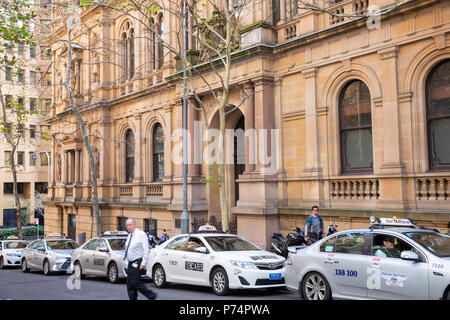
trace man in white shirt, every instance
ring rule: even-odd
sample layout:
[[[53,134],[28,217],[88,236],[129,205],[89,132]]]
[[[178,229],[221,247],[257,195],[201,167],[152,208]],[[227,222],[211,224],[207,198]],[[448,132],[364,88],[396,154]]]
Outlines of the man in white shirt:
[[[125,245],[126,249],[125,251],[124,260],[128,261],[127,278],[127,287],[128,295],[130,300],[137,300],[138,291],[150,300],[156,299],[156,293],[146,287],[146,285],[141,281],[140,276],[145,273],[145,270],[149,254],[149,247],[147,235],[136,227],[136,223],[134,219],[127,219],[126,223],[126,227],[129,234]]]

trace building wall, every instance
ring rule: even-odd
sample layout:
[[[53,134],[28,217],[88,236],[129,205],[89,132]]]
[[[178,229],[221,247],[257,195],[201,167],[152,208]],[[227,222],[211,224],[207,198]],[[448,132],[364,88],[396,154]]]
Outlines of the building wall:
[[[434,172],[429,170],[426,150],[424,80],[435,64],[450,57],[450,3],[428,0],[406,4],[382,17],[380,29],[369,29],[364,20],[333,22],[326,13],[302,11],[293,19],[270,26],[271,20],[257,29],[267,46],[246,48],[233,63],[230,104],[239,105],[241,89],[255,92],[254,96],[241,105],[238,112],[227,119],[227,127],[233,129],[242,114],[245,118],[246,128],[265,129],[278,129],[280,133],[276,149],[277,165],[271,174],[264,173],[260,165],[248,166],[239,179],[239,201],[231,201],[231,217],[236,217],[238,233],[264,247],[269,243],[273,231],[289,232],[297,226],[303,226],[312,205],[319,205],[325,221],[339,224],[339,229],[367,226],[370,215],[383,216],[411,217],[424,224],[447,232],[449,225],[448,179],[450,172]],[[117,228],[117,217],[133,217],[141,227],[145,218],[158,219],[158,233],[165,229],[172,235],[181,232],[175,225],[175,219],[179,219],[182,206],[182,165],[171,161],[169,154],[180,151],[175,131],[182,127],[182,84],[174,75],[176,71],[172,56],[165,57],[164,64],[155,70],[144,69],[131,80],[119,81],[120,67],[115,40],[125,22],[124,16],[104,23],[113,13],[92,9],[82,17],[92,24],[91,29],[73,41],[87,49],[93,38],[104,37],[115,49],[100,57],[99,69],[89,62],[93,55],[92,50],[75,50],[75,59],[82,59],[80,82],[90,105],[82,111],[98,151],[99,177],[99,191],[103,231]],[[73,114],[67,110],[67,96],[56,86],[53,92],[52,126],[53,144],[52,190],[47,219],[56,220],[46,225],[46,232],[67,231],[66,214],[77,214],[77,232],[90,233],[91,178],[89,172],[87,152],[80,137]],[[373,157],[373,174],[342,174],[340,163],[339,120],[338,99],[344,85],[354,79],[361,80],[369,87],[371,102]],[[191,220],[217,214],[218,191],[199,181],[211,168],[204,163],[200,166],[189,166],[189,212]],[[160,181],[152,181],[152,131],[156,123],[160,123],[164,131],[164,178]],[[125,135],[128,128],[133,131],[135,139],[135,174],[132,182],[125,183]],[[437,198],[422,196],[420,180],[440,181],[443,191]],[[65,50],[59,42],[53,44],[54,74],[64,74]],[[207,103],[210,99],[205,85],[200,91],[208,108],[205,113],[212,127],[217,125],[216,107]],[[147,57],[143,40],[136,40],[136,65],[141,66]],[[344,6],[352,8],[352,1],[343,1],[331,9]],[[231,183],[236,178],[230,166],[226,177]],[[190,119],[206,120],[190,109]],[[358,184],[373,185],[373,189],[356,190]],[[213,87],[217,85],[211,73],[204,72]],[[371,4],[388,5],[396,1],[371,1]],[[176,22],[165,17],[164,26],[173,26]],[[98,82],[92,81],[91,75],[100,72]],[[136,33],[142,32],[142,26],[136,25]],[[258,15],[254,14],[252,22],[258,21]],[[235,191],[233,186],[228,192],[232,196]]]

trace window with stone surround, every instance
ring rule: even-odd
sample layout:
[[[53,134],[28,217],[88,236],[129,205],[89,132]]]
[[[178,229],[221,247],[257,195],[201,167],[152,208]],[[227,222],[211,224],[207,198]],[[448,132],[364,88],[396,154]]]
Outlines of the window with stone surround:
[[[430,167],[433,170],[450,170],[450,146],[448,139],[450,136],[450,59],[441,62],[433,68],[428,77],[426,85],[427,103],[427,117],[428,139],[428,147]]]
[[[125,138],[125,171],[126,176],[125,181],[128,183],[132,182],[134,178],[134,173],[135,151],[135,140],[133,132],[130,128],[126,131]]]
[[[371,99],[368,87],[361,80],[352,80],[345,85],[340,95],[339,102],[340,138],[341,160],[341,169],[342,173],[373,173],[373,167],[372,131],[371,116]]]
[[[157,123],[154,128],[153,133],[153,142],[152,146],[153,150],[153,181],[161,181],[164,176],[164,133],[161,124]]]

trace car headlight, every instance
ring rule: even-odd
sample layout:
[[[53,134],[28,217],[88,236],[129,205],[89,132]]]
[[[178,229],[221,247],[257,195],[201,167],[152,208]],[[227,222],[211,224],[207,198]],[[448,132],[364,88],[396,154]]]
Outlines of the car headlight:
[[[64,257],[56,257],[55,260],[57,263],[62,263],[66,261],[66,258]]]
[[[255,269],[257,268],[255,264],[251,262],[247,262],[239,261],[230,260],[230,263],[234,266],[239,267],[243,269]]]

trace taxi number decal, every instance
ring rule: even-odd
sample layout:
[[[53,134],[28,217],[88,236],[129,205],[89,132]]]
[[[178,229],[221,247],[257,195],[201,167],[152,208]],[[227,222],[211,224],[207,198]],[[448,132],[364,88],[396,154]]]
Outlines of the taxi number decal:
[[[433,268],[442,269],[444,268],[444,265],[442,264],[432,263],[432,266]]]
[[[95,265],[103,266],[105,262],[105,260],[103,259],[94,259],[93,264],[94,262],[94,266]]]
[[[349,270],[339,269],[335,269],[336,274],[334,275],[342,276],[357,277],[357,271],[355,270]]]
[[[203,272],[203,263],[195,262],[186,261],[185,264],[185,269],[188,270]]]

